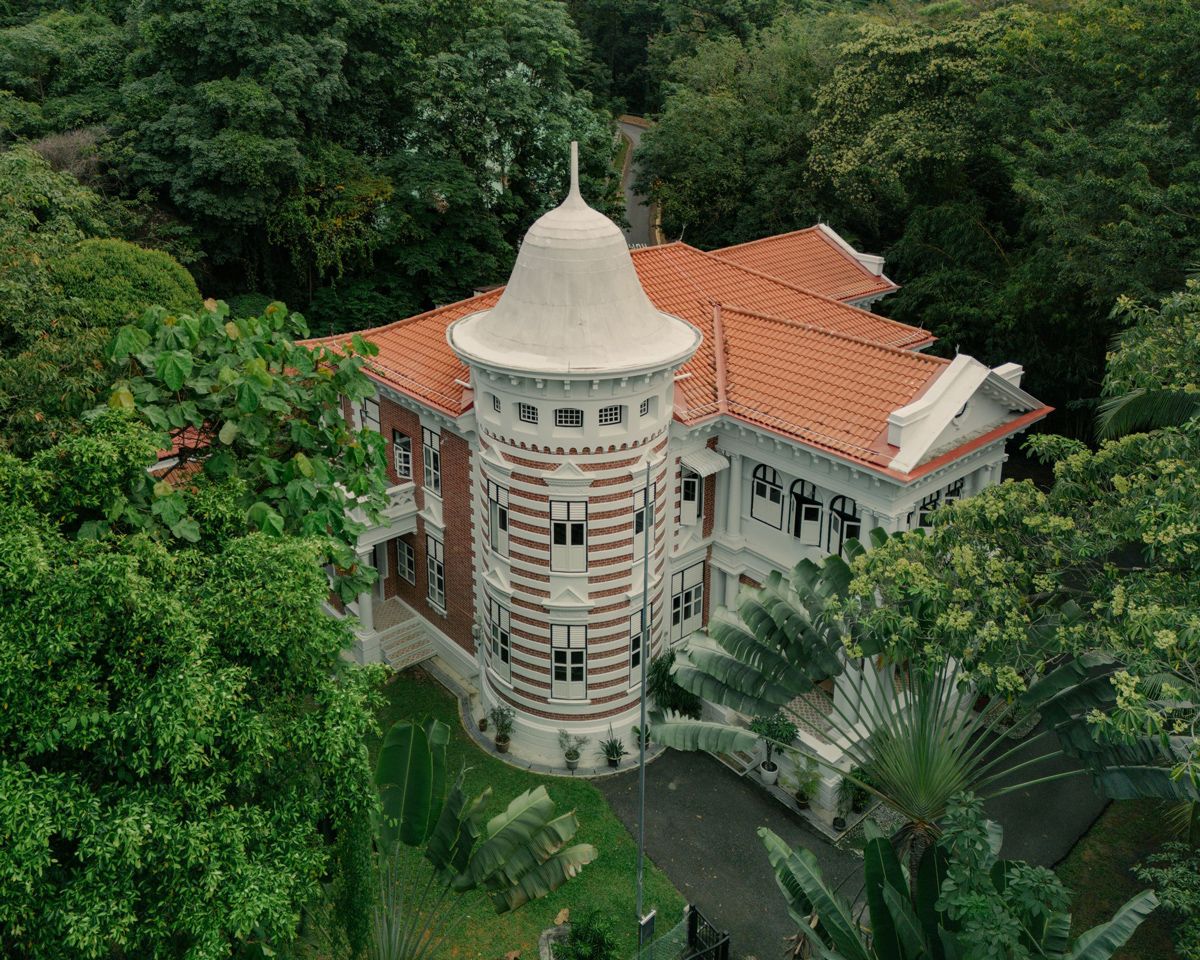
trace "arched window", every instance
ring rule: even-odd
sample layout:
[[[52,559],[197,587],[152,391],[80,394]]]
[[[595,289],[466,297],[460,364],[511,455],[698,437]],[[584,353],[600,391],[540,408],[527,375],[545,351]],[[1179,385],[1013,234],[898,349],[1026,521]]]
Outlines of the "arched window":
[[[804,480],[796,480],[791,486],[792,516],[792,535],[803,544],[808,545],[819,546],[821,541],[822,514],[823,506],[817,495],[815,487],[812,483]]]
[[[921,500],[913,512],[908,513],[908,525],[910,529],[921,528],[929,528],[932,524],[932,515],[941,504],[941,491],[934,491]]]
[[[777,472],[768,466],[759,464],[754,470],[752,477],[752,493],[751,516],[777,529],[782,529],[783,507],[782,486]]]
[[[832,553],[841,553],[846,540],[859,538],[861,533],[861,523],[856,502],[851,498],[839,495],[830,502],[828,549]]]

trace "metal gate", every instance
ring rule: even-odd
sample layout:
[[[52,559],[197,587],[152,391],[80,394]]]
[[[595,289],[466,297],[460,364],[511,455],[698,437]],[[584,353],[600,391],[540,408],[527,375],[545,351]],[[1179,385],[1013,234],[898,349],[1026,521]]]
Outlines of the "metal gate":
[[[654,941],[641,950],[640,960],[728,960],[730,956],[729,935],[713,926],[695,906],[689,905],[685,910],[684,918],[673,928],[657,937]]]

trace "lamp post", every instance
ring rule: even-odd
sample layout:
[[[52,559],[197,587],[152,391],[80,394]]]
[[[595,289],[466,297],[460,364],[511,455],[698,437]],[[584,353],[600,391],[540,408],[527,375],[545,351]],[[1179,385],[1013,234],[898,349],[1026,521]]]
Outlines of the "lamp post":
[[[639,740],[639,821],[636,896],[636,906],[638,921],[638,955],[640,959],[648,925],[651,936],[653,929],[653,915],[646,918],[643,914],[645,824],[646,747],[647,741],[647,661],[650,654],[650,607],[648,595],[650,550],[650,530],[654,521],[654,501],[651,496],[650,472],[651,468],[650,456],[646,457],[643,497],[644,511],[643,536],[643,587],[641,613],[641,648],[639,661],[641,686]]]

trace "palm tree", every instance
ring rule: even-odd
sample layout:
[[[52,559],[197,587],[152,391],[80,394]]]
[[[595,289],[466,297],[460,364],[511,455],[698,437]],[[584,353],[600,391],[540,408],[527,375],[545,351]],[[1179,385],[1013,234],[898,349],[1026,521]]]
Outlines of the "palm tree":
[[[377,760],[375,779],[381,797],[375,821],[374,889],[357,893],[374,897],[366,949],[367,960],[433,960],[449,942],[468,902],[461,894],[478,888],[488,893],[498,914],[513,910],[558,888],[598,855],[589,844],[568,845],[579,827],[574,811],[556,815],[554,803],[542,786],[519,795],[500,813],[488,819],[485,813],[492,788],[471,800],[464,794],[462,772],[447,792],[446,757],[449,727],[428,717],[421,722],[397,721],[386,735]]]
[[[1043,782],[1087,773],[1111,799],[1151,796],[1178,799],[1200,799],[1196,783],[1186,778],[1173,779],[1165,762],[1182,760],[1186,752],[1182,737],[1162,742],[1148,738],[1120,745],[1095,741],[1086,719],[1089,711],[1110,709],[1117,697],[1109,678],[1123,666],[1108,654],[1092,653],[1061,663],[1014,699],[977,714],[972,689],[958,681],[953,665],[882,664],[883,639],[859,632],[838,610],[851,581],[851,568],[841,557],[829,556],[819,565],[805,559],[788,574],[772,573],[761,589],[742,591],[736,615],[720,610],[704,633],[690,642],[677,661],[675,676],[679,685],[710,701],[747,716],[785,713],[803,730],[841,745],[851,770],[845,771],[817,755],[812,758],[884,801],[906,819],[896,838],[914,863],[936,838],[950,798],[968,789],[986,799]],[[722,753],[754,749],[758,736],[738,725],[656,717],[651,731],[657,742],[680,749]],[[995,733],[1015,710],[1041,712],[1042,730],[1020,746],[999,746]],[[1075,760],[1070,769],[1030,778],[1032,770],[1066,755]],[[820,686],[829,679],[838,683],[832,694]],[[853,559],[863,548],[852,542],[847,553]],[[871,536],[880,545],[888,535],[878,529]],[[823,718],[814,729],[813,710]]]
[[[1109,960],[1159,903],[1151,890],[1140,892],[1119,908],[1113,918],[1071,939],[1071,916],[1063,910],[1067,893],[1050,871],[998,858],[1002,834],[998,825],[983,820],[981,802],[969,796],[956,800],[952,809],[953,829],[926,851],[913,875],[907,878],[893,847],[877,829],[869,830],[864,855],[864,908],[858,911],[827,883],[814,855],[806,849],[793,850],[767,827],[758,830],[791,915],[798,925],[795,955],[834,960],[958,960],[981,955],[980,940],[984,940],[989,956],[1016,955],[1062,960]]]
[[[1109,397],[1100,403],[1096,424],[1097,436],[1101,439],[1114,439],[1131,433],[1181,425],[1200,416],[1200,393],[1181,390],[1135,388],[1124,393]]]

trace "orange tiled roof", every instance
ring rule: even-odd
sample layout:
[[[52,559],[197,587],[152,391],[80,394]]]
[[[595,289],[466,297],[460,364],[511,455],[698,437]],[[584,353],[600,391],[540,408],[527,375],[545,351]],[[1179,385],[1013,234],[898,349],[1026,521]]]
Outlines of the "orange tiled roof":
[[[632,250],[633,262],[648,296],[659,309],[682,318],[700,329],[704,337],[698,352],[682,369],[688,375],[679,381],[677,415],[687,423],[723,413],[883,470],[895,451],[886,444],[888,414],[919,396],[940,373],[948,362],[912,351],[935,339],[926,331],[883,318],[680,243]],[[469,372],[447,345],[446,330],[457,319],[495,304],[503,290],[498,288],[463,301],[360,333],[380,348],[368,367],[376,377],[427,405],[457,417],[471,406],[470,394],[461,386]],[[725,384],[719,384],[713,317],[719,304],[722,314]],[[347,338],[342,335],[309,342],[336,345]],[[726,386],[723,405],[719,386]]]
[[[898,286],[885,277],[873,274],[818,226],[809,228],[712,251],[713,255],[729,262],[750,268],[794,285],[844,301],[895,291]]]

